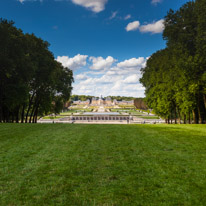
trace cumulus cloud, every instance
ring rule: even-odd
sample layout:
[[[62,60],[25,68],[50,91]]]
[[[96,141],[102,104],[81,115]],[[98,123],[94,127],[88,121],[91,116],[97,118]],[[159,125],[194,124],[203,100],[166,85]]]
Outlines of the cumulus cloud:
[[[75,76],[75,80],[85,80],[89,78],[86,74],[79,74]]]
[[[77,5],[81,6],[93,11],[93,12],[98,13],[104,10],[105,8],[105,4],[106,4],[108,0],[72,0],[73,3]]]
[[[71,69],[74,70],[78,69],[84,66],[86,66],[87,62],[86,60],[87,60],[88,55],[81,55],[79,54],[77,55],[72,58],[71,58],[67,56],[58,56],[57,59],[58,62],[62,63],[63,66]]]
[[[134,31],[138,29],[140,25],[140,22],[139,21],[135,21],[130,23],[126,26],[126,31]]]
[[[124,83],[131,84],[137,84],[139,81],[140,76],[136,74],[135,74],[128,76],[124,81]]]
[[[126,67],[124,68],[133,67],[144,67],[145,62],[145,58],[144,57],[140,57],[138,58],[132,58],[128,60],[126,60],[117,64],[118,67]]]
[[[154,33],[152,34],[162,33],[164,29],[164,19],[162,19],[160,20],[149,24],[141,25],[140,27],[140,23],[139,21],[135,21],[128,24],[126,28],[126,31],[133,31],[138,30],[143,33]]]
[[[154,34],[158,33],[162,33],[164,29],[164,20],[162,19],[156,22],[154,22],[150,24],[144,25],[140,27],[140,31],[144,33],[149,32],[153,33]]]
[[[94,70],[103,70],[107,69],[112,66],[112,64],[116,62],[116,61],[113,57],[109,56],[105,59],[102,57],[90,57],[90,61],[92,61],[92,66],[90,68]]]
[[[105,59],[102,57],[90,57],[89,60],[93,63],[91,67],[86,71],[82,69],[82,73],[76,75],[74,80],[77,80],[74,85],[74,89],[73,94],[85,94],[97,96],[101,95],[106,96],[111,95],[116,96],[118,95],[125,96],[144,97],[144,90],[143,86],[139,82],[140,77],[141,79],[141,74],[140,69],[145,66],[146,62],[148,58],[143,58],[143,57],[127,59],[121,62],[119,62],[110,56]]]

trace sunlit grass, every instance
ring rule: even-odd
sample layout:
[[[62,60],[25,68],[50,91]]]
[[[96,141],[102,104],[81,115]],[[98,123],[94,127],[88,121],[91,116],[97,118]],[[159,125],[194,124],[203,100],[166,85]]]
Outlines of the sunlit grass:
[[[157,116],[139,116],[140,118],[145,119],[159,119],[159,117]]]
[[[59,124],[0,124],[0,205],[97,205],[199,205],[205,205],[206,199],[206,183],[205,179],[206,173],[206,125],[81,125]]]

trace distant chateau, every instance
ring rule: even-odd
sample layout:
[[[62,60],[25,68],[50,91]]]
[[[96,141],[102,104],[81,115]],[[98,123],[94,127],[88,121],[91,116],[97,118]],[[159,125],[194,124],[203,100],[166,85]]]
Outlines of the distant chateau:
[[[121,101],[113,100],[109,97],[104,98],[102,97],[99,98],[93,97],[91,101],[89,99],[85,101],[80,101],[80,100],[72,102],[74,103],[72,104],[79,105],[83,105],[98,106],[102,106],[100,105],[109,106],[122,105],[126,105],[133,106],[134,104],[134,100],[130,101],[124,101],[126,100]]]

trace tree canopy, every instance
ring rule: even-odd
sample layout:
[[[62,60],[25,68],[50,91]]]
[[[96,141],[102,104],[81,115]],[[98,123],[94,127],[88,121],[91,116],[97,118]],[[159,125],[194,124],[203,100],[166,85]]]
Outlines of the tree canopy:
[[[185,4],[177,11],[170,10],[167,14],[164,21],[165,27],[163,34],[163,39],[166,40],[167,47],[165,49],[158,51],[151,56],[147,63],[146,67],[142,69],[143,76],[140,81],[145,87],[146,101],[149,107],[150,107],[159,115],[167,119],[168,123],[174,118],[176,123],[178,118],[186,123],[188,121],[190,124],[192,118],[194,123],[205,123],[206,119],[206,38],[206,4],[205,0],[195,0],[197,1],[192,1]]]
[[[14,22],[0,19],[0,122],[37,122],[37,117],[52,112],[58,112],[63,106],[64,102],[69,100],[72,88],[73,74],[71,70],[62,66],[59,62],[56,61],[53,55],[49,50],[49,43],[37,37],[33,34],[25,34],[14,26]]]

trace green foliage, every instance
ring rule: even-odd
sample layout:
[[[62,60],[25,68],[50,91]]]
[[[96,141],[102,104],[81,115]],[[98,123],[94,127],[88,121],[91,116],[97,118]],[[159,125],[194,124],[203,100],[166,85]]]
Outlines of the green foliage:
[[[185,4],[177,11],[170,10],[165,18],[165,28],[163,33],[163,37],[167,43],[167,48],[157,52],[151,56],[147,63],[147,67],[142,69],[143,76],[141,80],[146,89],[146,101],[149,107],[153,109],[155,113],[167,119],[175,119],[176,123],[177,118],[184,119],[185,123],[187,118],[189,123],[191,120],[191,114],[193,114],[193,123],[206,123],[206,95],[205,91],[206,85],[205,77],[206,69],[206,62],[204,56],[206,53],[206,43],[205,39],[206,33],[206,20],[205,16],[206,10],[205,1],[201,0],[195,2],[189,2]]]
[[[72,95],[70,99],[72,101],[76,101],[80,100],[81,101],[85,101],[89,99],[91,101],[94,96],[84,95]]]
[[[130,97],[118,96],[108,96],[113,100],[117,99],[115,100],[120,101],[131,101],[135,99],[134,97]]]
[[[0,122],[19,122],[20,118],[22,122],[37,122],[37,117],[50,112],[58,113],[63,106],[63,103],[69,100],[72,88],[73,75],[71,70],[63,67],[62,65],[55,60],[53,54],[48,50],[49,43],[37,37],[33,34],[25,34],[14,26],[14,22],[10,22],[6,20],[0,19]]]
[[[71,101],[79,101],[77,100],[85,101],[89,99],[91,101],[93,97],[94,97],[96,96],[82,95],[72,95],[71,97]],[[117,101],[121,101],[125,100],[126,101],[130,101],[135,99],[134,97],[130,97],[118,96],[107,96],[109,97],[113,100],[112,101],[116,99]],[[95,97],[98,98],[100,97]]]

